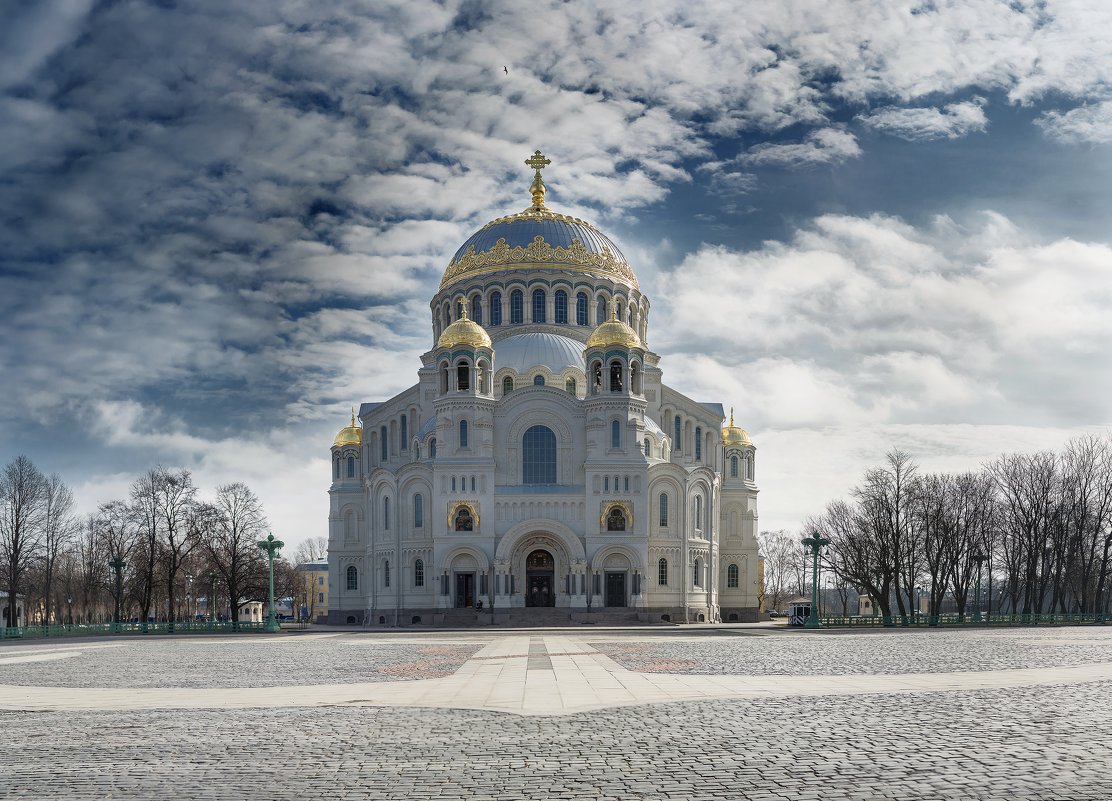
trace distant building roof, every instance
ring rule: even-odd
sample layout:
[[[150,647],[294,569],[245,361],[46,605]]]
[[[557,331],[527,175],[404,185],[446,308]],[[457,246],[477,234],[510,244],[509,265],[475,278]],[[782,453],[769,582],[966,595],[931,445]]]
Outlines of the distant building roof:
[[[328,569],[328,563],[327,559],[322,559],[298,564],[296,567],[298,570],[316,572],[326,572]]]

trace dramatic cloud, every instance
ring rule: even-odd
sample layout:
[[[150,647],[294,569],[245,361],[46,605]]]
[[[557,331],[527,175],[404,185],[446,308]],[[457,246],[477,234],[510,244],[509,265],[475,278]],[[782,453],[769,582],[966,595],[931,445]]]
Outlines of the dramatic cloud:
[[[935,139],[953,139],[975,132],[985,131],[988,121],[983,109],[984,101],[979,99],[947,105],[943,108],[907,108],[887,107],[859,117],[863,123],[878,130],[912,141],[921,141]]]
[[[1079,143],[1112,144],[1112,100],[1107,100],[1102,102],[1076,108],[1064,113],[1053,111],[1046,112],[1036,122],[1050,138],[1063,142],[1073,144]]]
[[[883,150],[905,144],[862,132],[884,130],[927,152],[939,138],[950,147],[1017,127],[1011,105],[1028,106],[1057,154],[1108,142],[1111,8],[1103,3],[844,1],[765,4],[643,2],[620,8],[497,1],[175,4],[126,0],[117,3],[15,4],[0,30],[0,370],[8,390],[0,423],[0,461],[33,444],[44,466],[64,472],[75,456],[68,423],[77,421],[88,493],[158,461],[179,461],[217,482],[250,475],[268,483],[267,501],[289,513],[290,539],[319,532],[324,516],[283,505],[294,484],[267,478],[271,464],[315,487],[323,445],[353,402],[390,396],[413,382],[417,356],[431,344],[427,305],[447,259],[472,229],[527,202],[524,157],[539,146],[555,161],[547,176],[553,204],[616,233],[655,299],[653,336],[669,351],[670,381],[720,398],[741,391],[765,425],[826,425],[832,420],[919,423],[998,417],[1014,424],[1107,416],[1073,376],[1107,367],[1094,337],[1104,334],[1107,243],[1070,241],[1060,229],[1076,209],[1031,211],[1045,230],[1026,231],[997,217],[964,229],[944,221],[932,227],[846,211],[846,202],[875,211],[872,189],[902,182],[903,166]],[[962,210],[965,198],[1010,195],[1013,185],[982,187],[971,177],[936,192],[932,206],[915,206],[907,220]],[[751,211],[782,222],[780,230],[739,233]],[[706,304],[724,316],[694,316],[695,290],[722,287]],[[737,308],[745,309],[740,351],[723,353],[721,337],[737,338]],[[1078,168],[1055,177],[1065,185],[1094,171]]]
[[[830,128],[811,132],[802,143],[756,145],[740,158],[741,162],[756,165],[773,165],[791,167],[803,167],[841,162],[861,155],[861,150],[853,134],[837,129]]]

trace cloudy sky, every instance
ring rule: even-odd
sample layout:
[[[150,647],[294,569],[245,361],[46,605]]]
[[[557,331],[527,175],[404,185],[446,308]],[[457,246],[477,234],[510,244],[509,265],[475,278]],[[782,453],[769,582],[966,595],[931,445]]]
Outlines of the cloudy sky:
[[[1034,0],[561,3],[477,2],[24,2],[8,4],[0,48],[0,463],[22,452],[75,487],[83,510],[124,493],[133,476],[157,463],[191,468],[204,490],[244,479],[261,494],[276,532],[289,542],[326,532],[329,443],[355,402],[387,398],[415,382],[419,354],[431,345],[428,302],[457,244],[485,221],[528,205],[526,155],[544,150],[550,206],[593,220],[621,244],[653,301],[650,337],[670,384],[698,399],[732,405],[757,444],[762,528],[796,527],[896,444],[931,469],[971,469],[1002,451],[1061,446],[1070,436],[1112,424],[1112,5],[1103,0]]]

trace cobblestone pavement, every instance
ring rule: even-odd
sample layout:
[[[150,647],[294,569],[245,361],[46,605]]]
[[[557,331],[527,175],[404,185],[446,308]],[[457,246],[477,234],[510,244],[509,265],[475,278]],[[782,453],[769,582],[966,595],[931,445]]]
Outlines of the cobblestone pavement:
[[[1039,686],[844,695],[814,694],[675,702],[601,709],[558,717],[521,716],[479,710],[336,705],[257,708],[1,711],[0,798],[39,799],[459,799],[743,799],[840,801],[927,800],[1030,801],[1112,799],[1112,679],[1056,684],[1053,664],[1069,665],[1112,640],[1112,631],[1091,628],[965,632],[775,635],[762,638],[727,636],[713,629],[670,637],[636,632],[600,635],[599,643],[645,647],[668,659],[734,672],[754,640],[770,660],[777,651],[799,668],[843,658],[853,663],[887,650],[880,667],[913,658],[920,672],[946,671],[956,654],[970,670],[1041,667],[1044,673]],[[516,638],[436,633],[401,636],[350,635],[281,641],[249,638],[239,643],[194,640],[197,663],[228,646],[244,649],[238,675],[290,680],[287,666],[273,663],[290,645],[304,650],[304,660],[339,649],[368,664],[403,665],[453,649],[488,645],[465,665],[475,673],[490,670],[499,658],[485,655],[500,648],[530,682],[575,657],[558,655],[557,643],[587,647],[586,640],[540,634]],[[181,641],[111,641],[86,644],[84,654],[109,652],[132,661],[132,672],[163,664]],[[6,669],[35,667],[80,674],[87,657],[67,657],[47,662],[8,662],[16,653],[31,657],[80,646],[23,643],[18,648],[0,647],[0,684],[7,683]],[[1022,661],[1026,644],[1034,661]]]
[[[842,633],[811,635],[795,632],[773,637],[718,638],[696,637],[648,637],[610,641],[587,638],[591,645],[628,669],[649,672],[749,675],[809,675],[892,674],[999,670],[1054,667],[1112,662],[1112,632],[1087,627],[1071,628],[987,630]]]

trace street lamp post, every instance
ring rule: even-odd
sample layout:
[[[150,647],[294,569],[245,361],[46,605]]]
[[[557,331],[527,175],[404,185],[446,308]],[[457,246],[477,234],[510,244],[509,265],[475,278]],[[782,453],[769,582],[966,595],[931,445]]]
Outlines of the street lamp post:
[[[821,624],[818,615],[818,600],[819,556],[821,548],[829,545],[831,541],[816,534],[803,540],[803,544],[811,549],[813,560],[812,593],[809,616],[804,624],[804,628],[820,628]]]
[[[974,613],[972,623],[982,623],[981,606],[981,576],[982,566],[988,557],[981,551],[977,550],[973,555],[972,559],[977,565],[977,572],[975,586],[975,596]]]
[[[122,559],[120,555],[116,555],[109,563],[115,572],[116,582],[115,605],[114,623],[117,632],[119,631],[121,620],[122,584],[122,572],[126,564]]]
[[[276,552],[284,546],[283,542],[274,538],[273,534],[268,534],[267,539],[256,543],[258,547],[267,552],[269,568],[269,606],[267,623],[264,630],[272,633],[281,630],[276,618],[275,607],[274,578],[273,562]]]
[[[208,603],[207,613],[208,621],[210,625],[215,622],[215,591],[217,576],[216,571],[210,569],[207,574],[210,581],[210,593]]]

